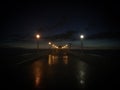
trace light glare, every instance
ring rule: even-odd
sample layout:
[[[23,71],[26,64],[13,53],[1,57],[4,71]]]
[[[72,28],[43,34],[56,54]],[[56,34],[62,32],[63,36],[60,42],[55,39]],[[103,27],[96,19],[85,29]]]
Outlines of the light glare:
[[[80,38],[83,39],[84,37],[84,35],[80,35]]]
[[[37,33],[36,38],[38,38],[39,40],[40,36],[39,33],[38,35]]]

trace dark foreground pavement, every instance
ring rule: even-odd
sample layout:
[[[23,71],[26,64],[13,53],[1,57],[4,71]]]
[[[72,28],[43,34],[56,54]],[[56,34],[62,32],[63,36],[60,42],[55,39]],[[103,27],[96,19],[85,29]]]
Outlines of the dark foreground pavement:
[[[24,62],[22,61],[10,65],[8,65],[12,63],[5,64],[1,64],[0,73],[0,89],[3,90],[8,90],[12,89],[21,90],[47,90],[56,89],[54,90],[63,89],[82,90],[93,90],[110,89],[114,89],[117,87],[119,87],[119,79],[118,81],[119,75],[119,65],[118,58],[113,56],[106,57],[104,56],[93,54],[80,54],[70,53],[72,54],[58,55],[53,55],[49,54],[43,55],[38,58],[36,58],[33,60],[29,60]],[[17,60],[12,60],[15,61]]]

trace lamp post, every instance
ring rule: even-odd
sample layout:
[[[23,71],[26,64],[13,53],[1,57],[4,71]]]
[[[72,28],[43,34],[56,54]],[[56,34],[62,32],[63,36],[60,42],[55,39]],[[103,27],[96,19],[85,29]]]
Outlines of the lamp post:
[[[48,44],[50,45],[49,50],[50,53],[51,51],[51,44],[53,43],[49,42]]]
[[[37,43],[37,48],[39,51],[39,41],[40,35],[38,34],[36,35]]]
[[[50,45],[51,45],[51,42],[47,43]]]
[[[81,52],[83,52],[83,43],[84,35],[82,34],[80,35],[81,45]]]

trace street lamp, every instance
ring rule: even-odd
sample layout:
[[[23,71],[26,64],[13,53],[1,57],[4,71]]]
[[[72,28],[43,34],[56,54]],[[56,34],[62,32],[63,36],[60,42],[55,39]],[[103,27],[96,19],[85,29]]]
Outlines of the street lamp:
[[[39,39],[40,37],[39,33],[38,35],[37,33],[36,38]]]
[[[50,45],[49,50],[51,53],[51,44],[53,43],[49,42],[48,44]]]
[[[84,35],[82,34],[80,35],[81,43],[81,52],[83,52],[83,43]]]
[[[50,45],[51,45],[51,42],[47,43]]]
[[[84,39],[84,35],[80,35],[80,38],[83,39]]]
[[[39,49],[39,41],[40,35],[38,34],[36,35],[37,41],[37,49]]]

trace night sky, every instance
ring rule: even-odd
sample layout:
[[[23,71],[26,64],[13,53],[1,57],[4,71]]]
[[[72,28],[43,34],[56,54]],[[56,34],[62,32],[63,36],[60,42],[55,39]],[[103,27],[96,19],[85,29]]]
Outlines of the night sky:
[[[40,48],[48,48],[48,42],[50,41],[54,43],[59,45],[63,45],[67,43],[72,43],[72,48],[76,48],[79,49],[80,47],[80,34],[85,34],[84,43],[85,48],[98,48],[102,49],[113,48],[120,48],[120,42],[119,44],[120,36],[120,26],[119,21],[120,23],[119,4],[116,2],[112,2],[106,3],[101,1],[97,2],[87,2],[85,3],[81,2],[77,3],[69,2],[65,3],[61,2],[57,3],[48,2],[50,3],[26,2],[27,3],[19,2],[6,2],[0,3],[0,9],[1,15],[0,20],[1,18],[0,35],[0,46],[2,47],[6,46],[7,47],[11,46],[14,47],[35,48],[36,48],[36,40],[35,36],[38,32],[41,36],[40,41]]]

